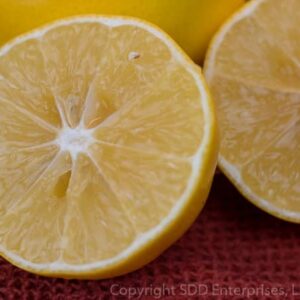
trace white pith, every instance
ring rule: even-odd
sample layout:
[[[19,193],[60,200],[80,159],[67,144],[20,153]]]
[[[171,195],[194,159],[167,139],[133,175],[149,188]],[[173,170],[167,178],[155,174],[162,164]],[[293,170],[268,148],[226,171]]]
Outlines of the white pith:
[[[144,245],[148,243],[154,237],[160,234],[180,213],[185,204],[189,199],[200,177],[206,175],[202,173],[205,166],[203,160],[207,148],[211,141],[212,122],[213,118],[211,109],[209,107],[207,93],[196,69],[191,65],[186,63],[186,58],[177,50],[175,45],[161,32],[152,27],[138,21],[119,18],[96,17],[81,17],[57,22],[47,27],[16,39],[11,43],[3,47],[0,51],[0,56],[5,54],[16,45],[30,39],[34,38],[38,39],[50,30],[58,26],[79,23],[97,22],[112,27],[127,25],[137,26],[150,32],[161,40],[171,49],[174,59],[184,65],[192,75],[199,89],[201,96],[199,97],[202,107],[205,125],[203,139],[201,144],[191,161],[192,167],[192,171],[187,188],[169,214],[161,223],[147,232],[141,235],[126,249],[113,258],[93,263],[77,265],[72,265],[59,261],[48,263],[39,264],[30,262],[0,246],[0,251],[9,259],[13,260],[25,268],[40,271],[46,270],[53,271],[57,273],[72,272],[80,272],[91,271],[95,269],[99,270],[122,260],[136,252]],[[73,129],[68,127],[62,119],[64,126],[62,130],[57,133],[57,139],[52,142],[59,146],[61,151],[68,151],[71,155],[73,160],[76,160],[78,153],[88,153],[87,149],[93,142],[93,129],[87,129],[81,126]]]
[[[81,153],[87,153],[87,151],[89,147],[93,142],[93,135],[92,137],[93,130],[89,129],[82,128],[80,127],[72,128],[65,126],[59,133],[57,138],[55,142],[59,147],[61,151],[65,151],[69,152],[73,160],[75,160],[76,159],[78,154]]]

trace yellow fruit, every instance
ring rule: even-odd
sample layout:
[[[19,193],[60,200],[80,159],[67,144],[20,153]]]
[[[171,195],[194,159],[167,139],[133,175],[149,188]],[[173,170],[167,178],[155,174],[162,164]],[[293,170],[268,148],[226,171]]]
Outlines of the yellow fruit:
[[[68,16],[83,14],[102,14],[127,15],[141,18],[151,22],[159,26],[173,37],[179,44],[192,58],[198,62],[202,61],[205,52],[209,41],[212,35],[219,26],[235,9],[243,4],[246,0],[215,0],[211,1],[205,0],[74,0],[70,1],[66,0],[0,0],[0,44],[1,44],[14,37],[47,22]]]
[[[217,103],[217,108],[222,136],[222,142],[219,160],[219,164],[222,169],[242,193],[258,207],[280,218],[295,222],[300,222],[300,97],[299,89],[300,75],[300,40],[299,21],[300,1],[290,0],[257,0],[251,2],[224,25],[212,42],[205,64],[205,74]]]
[[[0,50],[0,252],[12,263],[29,271],[50,276],[81,278],[103,278],[123,274],[140,267],[153,259],[183,234],[193,221],[203,206],[209,190],[216,163],[217,150],[215,117],[211,100],[199,68],[188,58],[168,36],[159,29],[142,21],[130,18],[104,17],[80,17],[55,23],[18,38]]]

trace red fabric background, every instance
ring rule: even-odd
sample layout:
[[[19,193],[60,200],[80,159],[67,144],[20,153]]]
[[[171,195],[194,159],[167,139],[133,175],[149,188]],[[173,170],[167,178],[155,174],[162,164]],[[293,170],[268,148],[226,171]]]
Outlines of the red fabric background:
[[[211,194],[204,210],[190,230],[174,245],[153,262],[140,270],[125,276],[109,280],[89,281],[50,279],[33,275],[18,269],[0,259],[0,299],[41,299],[45,300],[68,299],[129,299],[129,293],[124,288],[141,288],[148,287],[148,292],[144,291],[142,296],[132,296],[131,299],[247,299],[247,291],[250,299],[300,299],[300,226],[278,220],[260,211],[246,201],[222,175],[217,175],[215,180]],[[245,289],[242,295],[232,289],[241,287]],[[183,293],[190,286],[190,295],[184,297]],[[155,288],[156,294],[149,295],[151,287]],[[274,288],[272,295],[268,294],[269,288]],[[173,296],[171,290],[167,291],[172,286],[174,290]],[[113,283],[118,285],[111,291]],[[256,295],[251,295],[256,287]],[[159,292],[165,295],[159,298]],[[222,292],[217,292],[223,286]],[[128,294],[123,296],[119,292]],[[194,290],[201,285],[199,290]]]

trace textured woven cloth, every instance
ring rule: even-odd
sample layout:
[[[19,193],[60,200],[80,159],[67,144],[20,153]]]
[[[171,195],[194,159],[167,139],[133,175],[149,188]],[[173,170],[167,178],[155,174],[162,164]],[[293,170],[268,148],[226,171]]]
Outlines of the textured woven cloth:
[[[142,269],[122,277],[108,280],[88,281],[49,279],[33,275],[14,267],[3,260],[0,260],[0,299],[41,299],[45,300],[72,299],[172,299],[291,299],[300,299],[300,226],[278,220],[260,211],[246,201],[222,175],[217,175],[215,180],[212,191],[205,208],[192,227],[184,236],[157,259]]]

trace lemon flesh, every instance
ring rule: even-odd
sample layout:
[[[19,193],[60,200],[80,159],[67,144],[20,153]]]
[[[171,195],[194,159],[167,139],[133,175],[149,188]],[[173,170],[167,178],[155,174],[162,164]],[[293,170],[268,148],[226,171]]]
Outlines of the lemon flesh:
[[[154,258],[179,237],[191,224],[203,206],[210,186],[216,162],[216,128],[213,107],[200,71],[166,34],[155,27],[138,20],[113,17],[81,17],[55,23],[18,38],[0,50],[0,251],[4,257],[24,269],[44,275],[75,278],[108,277],[122,274],[136,269]]]
[[[205,69],[206,76],[217,104],[218,115],[222,136],[222,142],[219,161],[220,166],[247,198],[260,208],[278,217],[295,222],[300,222],[300,91],[299,87],[300,71],[300,38],[298,22],[299,18],[300,2],[292,0],[283,1],[277,0],[259,0],[252,1],[224,25],[213,41],[206,60]]]

